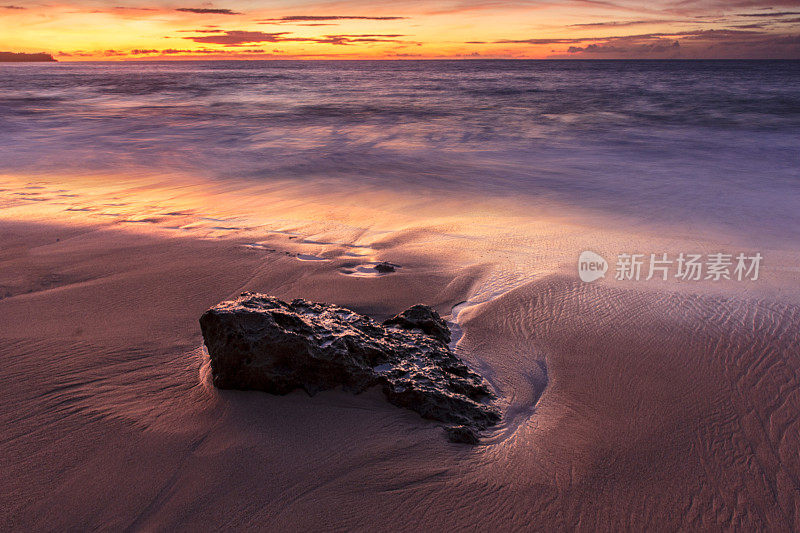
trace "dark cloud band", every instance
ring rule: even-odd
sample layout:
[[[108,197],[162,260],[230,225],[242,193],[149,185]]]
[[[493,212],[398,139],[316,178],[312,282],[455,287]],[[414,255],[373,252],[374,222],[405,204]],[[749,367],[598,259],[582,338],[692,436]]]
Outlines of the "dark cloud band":
[[[207,14],[230,15],[241,15],[242,13],[233,11],[229,9],[202,8],[201,8],[177,8],[176,11],[183,12],[198,14]]]

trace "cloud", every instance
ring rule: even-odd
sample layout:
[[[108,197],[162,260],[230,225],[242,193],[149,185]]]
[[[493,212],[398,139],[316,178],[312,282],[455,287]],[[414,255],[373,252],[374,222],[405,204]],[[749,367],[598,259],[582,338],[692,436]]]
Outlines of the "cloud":
[[[568,48],[567,52],[570,54],[576,54],[580,53],[589,54],[612,54],[616,56],[633,56],[674,55],[680,49],[680,43],[677,41],[671,41],[664,39],[659,39],[652,42],[639,43],[633,42],[625,45],[625,40],[620,40],[613,42],[597,44],[592,44],[582,47],[573,46]]]
[[[320,37],[289,37],[292,32],[278,32],[270,33],[255,31],[225,30],[211,31],[214,35],[191,36],[183,38],[199,43],[208,44],[217,44],[227,46],[239,46],[267,42],[271,43],[282,42],[303,42],[338,45],[346,45],[355,43],[378,42],[405,42],[397,39],[405,35],[397,34],[349,34],[327,35]]]
[[[701,2],[690,2],[686,0],[680,0],[661,10],[673,13],[696,14],[703,12],[710,14],[714,13],[718,15],[725,13],[733,14],[732,10],[758,10],[766,12],[772,11],[774,14],[776,9],[780,8],[788,10],[800,8],[800,0],[705,0]]]
[[[318,38],[310,39],[314,42],[319,43],[324,43],[338,45],[346,45],[361,42],[404,42],[396,38],[403,37],[405,35],[393,34],[359,34],[355,35],[326,35],[322,38]]]
[[[203,8],[177,8],[176,11],[183,12],[198,14],[208,14],[231,15],[241,15],[242,13],[233,11],[229,9]]]
[[[329,21],[352,20],[365,20],[380,21],[403,20],[407,17],[393,16],[344,16],[322,15],[296,15],[294,16],[286,16],[278,18],[266,19],[262,19],[257,22],[264,24],[282,24],[300,22],[322,22]]]
[[[232,55],[241,54],[261,54],[266,53],[264,49],[247,49],[234,51],[213,49],[171,49],[135,49],[130,51],[130,54],[135,56],[150,55],[223,55],[228,54]]]
[[[769,32],[753,30],[722,29],[718,30],[697,30],[612,37],[574,39],[565,54],[556,54],[550,57],[599,57],[619,59],[648,58],[753,58],[800,58],[800,34],[777,34]],[[561,39],[561,44],[568,40]]]
[[[0,6],[0,9],[15,10],[24,10],[28,8],[26,8],[21,6],[11,5],[2,5],[4,6]]]
[[[757,36],[764,35],[766,32],[745,30],[721,29],[723,30],[693,30],[689,31],[654,33],[623,36],[607,36],[591,37],[569,38],[539,38],[516,40],[498,40],[493,42],[496,44],[531,44],[538,45],[561,44],[577,44],[587,42],[606,41],[606,42],[623,39],[632,40],[638,40],[668,38],[674,38],[679,37],[688,39],[707,40],[715,40],[724,39],[732,37]]]
[[[425,12],[430,15],[448,15],[459,14],[471,11],[496,11],[508,8],[543,9],[583,8],[622,11],[634,11],[654,13],[664,10],[643,6],[644,2],[639,2],[635,9],[622,3],[601,0],[472,0],[460,0],[453,2],[439,2],[439,6],[433,7],[434,2],[430,2],[433,8]]]
[[[780,17],[789,16],[800,15],[800,12],[764,12],[762,13],[753,13],[739,14],[736,16],[745,17]]]
[[[687,39],[698,40],[726,40],[732,37],[739,38],[746,38],[754,36],[764,36],[765,32],[753,30],[735,29],[710,29],[708,30],[698,30],[678,32],[665,35],[671,35],[683,37]]]
[[[575,24],[570,25],[569,27],[623,27],[650,24],[660,24],[682,22],[675,20],[652,19],[650,20],[618,21],[599,22]]]
[[[91,57],[96,54],[82,50],[76,50],[69,52],[64,51],[60,51],[56,54],[59,56],[68,57]]]
[[[222,34],[216,35],[183,37],[198,43],[213,44],[217,44],[229,46],[235,46],[245,44],[268,42],[280,42],[284,41],[297,40],[292,38],[285,38],[284,35],[290,35],[290,32],[286,32],[268,33],[256,31],[239,31],[241,30],[225,31],[221,30]]]
[[[520,39],[504,39],[493,41],[493,44],[527,44],[538,45],[561,44],[574,44],[589,41],[594,41],[608,39],[607,37],[602,38],[594,37],[587,37],[583,38],[542,38]],[[472,41],[468,44],[478,44],[480,43]]]

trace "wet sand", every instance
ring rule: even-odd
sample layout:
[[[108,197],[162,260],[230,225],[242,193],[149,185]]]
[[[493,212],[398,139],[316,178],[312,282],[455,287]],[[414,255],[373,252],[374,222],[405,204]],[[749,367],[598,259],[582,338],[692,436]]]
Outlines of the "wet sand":
[[[53,209],[69,216],[60,223],[21,216],[26,200],[7,205],[0,223],[0,361],[0,429],[0,528],[5,529],[307,529],[604,529],[800,529],[800,386],[800,311],[785,281],[753,291],[691,290],[671,284],[582,284],[569,269],[573,248],[595,237],[565,225],[543,224],[531,236],[534,271],[503,256],[519,249],[518,242],[482,239],[443,219],[416,226],[398,222],[390,232],[374,225],[318,228],[288,221],[265,228],[229,230],[229,222],[202,215],[175,225],[164,202],[151,214],[132,206],[143,220],[161,214],[155,222],[119,222],[131,214],[119,211],[113,222],[102,222],[97,211],[101,202],[65,196]],[[256,392],[219,391],[211,387],[197,319],[206,308],[244,290],[336,303],[382,318],[422,301],[458,323],[458,353],[488,378],[499,395],[505,418],[476,448],[447,442],[439,425],[387,403],[377,392],[355,396],[337,391],[276,397]],[[382,259],[400,265],[395,273],[377,276],[357,268]]]

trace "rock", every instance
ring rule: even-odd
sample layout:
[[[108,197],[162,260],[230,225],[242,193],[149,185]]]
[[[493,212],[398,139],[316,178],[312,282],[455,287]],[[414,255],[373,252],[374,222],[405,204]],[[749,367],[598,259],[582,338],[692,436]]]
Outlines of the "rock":
[[[419,330],[443,343],[448,344],[451,340],[449,327],[436,311],[429,307],[424,305],[418,304],[383,322],[383,326],[396,326],[405,330]]]
[[[396,270],[395,266],[390,263],[384,261],[375,265],[374,268],[378,273],[388,273],[395,272]]]
[[[453,442],[471,444],[475,445],[479,443],[479,439],[476,431],[472,427],[461,425],[446,427],[446,432],[449,440]]]
[[[380,325],[368,317],[335,305],[309,302],[301,299],[287,303],[273,297],[254,293],[244,293],[236,299],[220,303],[207,311],[200,318],[201,330],[210,356],[213,384],[222,389],[259,390],[275,394],[284,394],[299,388],[310,394],[337,387],[356,393],[378,385],[392,404],[417,411],[422,417],[447,423],[447,436],[454,442],[478,443],[478,432],[498,422],[501,414],[489,402],[494,396],[483,378],[468,368],[447,346],[450,336],[446,323],[429,306],[417,305]]]

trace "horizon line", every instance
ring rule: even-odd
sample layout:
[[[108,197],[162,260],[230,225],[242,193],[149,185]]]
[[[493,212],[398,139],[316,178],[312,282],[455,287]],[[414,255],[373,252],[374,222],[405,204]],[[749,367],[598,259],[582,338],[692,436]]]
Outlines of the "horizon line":
[[[409,58],[401,57],[379,58],[313,58],[291,57],[247,58],[179,58],[159,57],[157,58],[106,59],[86,59],[43,61],[0,61],[0,64],[24,64],[28,63],[42,64],[65,63],[144,63],[161,61],[166,62],[195,62],[230,61],[243,62],[270,61],[419,61],[571,61],[575,62],[598,61],[640,61],[663,62],[686,61],[800,61],[800,58],[772,58],[768,57],[756,58],[739,58],[735,57],[721,58],[589,58],[582,57],[578,58],[530,58],[454,57],[435,57],[427,58],[421,57]]]

